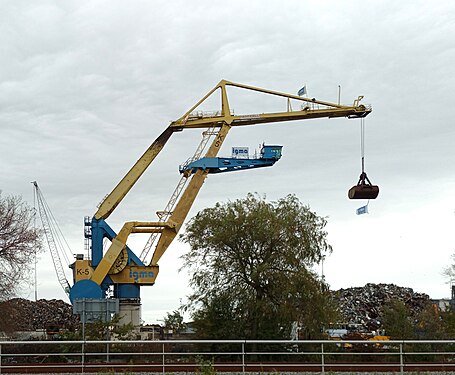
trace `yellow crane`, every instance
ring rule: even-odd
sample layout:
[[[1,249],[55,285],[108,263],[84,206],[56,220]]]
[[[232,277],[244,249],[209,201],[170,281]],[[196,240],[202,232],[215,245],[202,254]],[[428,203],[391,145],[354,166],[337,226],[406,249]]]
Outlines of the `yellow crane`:
[[[352,105],[342,105],[246,85],[222,80],[209,92],[180,118],[172,122],[157,138],[103,201],[92,219],[86,221],[86,236],[91,242],[91,259],[78,258],[73,266],[75,283],[70,292],[71,301],[84,298],[106,298],[106,293],[109,287],[114,286],[114,297],[131,300],[140,298],[139,286],[154,284],[158,271],[158,262],[178,233],[190,209],[210,170],[202,168],[185,172],[165,210],[158,213],[159,221],[134,221],[126,222],[117,234],[109,227],[105,221],[116,208],[163,148],[173,134],[188,129],[207,129],[203,134],[203,139],[192,160],[199,158],[205,146],[209,145],[205,157],[210,158],[216,157],[230,130],[235,127],[298,120],[345,117],[350,118],[363,118],[371,112],[371,107],[359,103],[363,95],[354,100]],[[286,111],[281,112],[235,115],[230,107],[227,90],[228,86],[284,98],[287,103]],[[139,258],[127,245],[128,236],[133,233],[150,233],[151,239]],[[206,113],[195,110],[218,90],[221,96],[221,109],[215,112]],[[156,241],[156,245],[149,263],[145,262],[148,252]],[[107,251],[103,255],[103,241],[106,237],[111,243]],[[291,102],[298,101],[301,105],[298,110],[292,110]]]

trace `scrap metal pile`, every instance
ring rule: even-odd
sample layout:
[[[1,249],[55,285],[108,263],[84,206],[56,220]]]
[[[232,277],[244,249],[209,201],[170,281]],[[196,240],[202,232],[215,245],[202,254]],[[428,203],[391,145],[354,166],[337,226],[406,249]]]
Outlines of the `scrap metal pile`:
[[[356,287],[338,290],[333,292],[334,300],[339,306],[340,312],[347,323],[359,326],[359,331],[370,332],[383,328],[382,323],[383,309],[385,305],[393,300],[398,300],[404,303],[410,312],[411,316],[417,316],[430,302],[430,297],[426,294],[414,292],[412,288],[401,287],[391,284],[377,284],[369,283],[362,287]]]
[[[50,300],[41,299],[36,302],[20,298],[16,298],[0,303],[0,312],[3,317],[4,323],[8,323],[8,327],[3,327],[12,329],[16,331],[34,331],[44,329],[60,329],[74,331],[79,325],[79,316],[73,315],[72,306],[61,300],[54,299]]]
[[[353,287],[332,292],[334,301],[338,306],[345,323],[356,325],[358,332],[372,332],[383,328],[382,321],[383,309],[391,300],[400,300],[407,306],[411,316],[417,316],[430,302],[429,295],[414,292],[411,288],[400,287],[393,284],[374,284],[370,283],[362,287]],[[79,327],[79,317],[73,314],[71,305],[61,300],[46,300],[42,299],[35,302],[20,298],[16,298],[5,302],[0,303],[0,313],[2,317],[0,327],[0,331],[7,328],[17,331],[33,331],[43,329],[47,330],[51,327],[61,330],[73,331]]]

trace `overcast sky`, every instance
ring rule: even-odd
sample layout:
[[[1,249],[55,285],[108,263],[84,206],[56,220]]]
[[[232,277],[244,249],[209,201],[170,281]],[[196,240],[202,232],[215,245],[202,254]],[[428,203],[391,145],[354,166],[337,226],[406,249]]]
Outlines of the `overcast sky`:
[[[0,188],[4,195],[19,194],[33,206],[32,180],[37,180],[74,253],[83,253],[83,216],[93,216],[97,205],[171,121],[179,118],[222,79],[294,94],[306,83],[310,97],[335,102],[341,84],[341,103],[351,104],[358,95],[365,95],[363,102],[372,105],[374,111],[366,119],[366,170],[372,182],[380,186],[379,198],[369,203],[369,214],[357,216],[355,210],[367,202],[348,200],[346,191],[357,182],[360,171],[360,120],[324,119],[272,124],[232,129],[219,154],[228,156],[232,146],[246,146],[253,150],[262,142],[283,145],[283,158],[272,168],[210,176],[204,185],[188,217],[218,202],[244,198],[248,192],[258,192],[272,201],[293,192],[316,213],[328,219],[329,240],[334,250],[324,265],[324,274],[333,290],[371,283],[394,283],[437,298],[450,297],[449,286],[441,273],[455,251],[455,131],[453,112],[455,97],[455,3],[451,1],[174,1],[31,1],[5,0],[0,2]],[[155,212],[164,208],[179,178],[178,165],[193,154],[200,140],[200,129],[175,134],[157,159],[107,222],[117,231],[126,220],[156,220]],[[186,245],[175,241],[161,260],[156,286],[142,288],[143,318],[148,324],[163,318],[168,311],[176,310],[189,292],[186,273],[177,273]],[[57,281],[49,254],[45,253],[38,261],[38,298],[66,298]],[[276,109],[260,95],[232,98],[235,113],[271,112]],[[140,254],[146,239],[134,239],[135,253]],[[22,296],[33,299],[33,285]]]

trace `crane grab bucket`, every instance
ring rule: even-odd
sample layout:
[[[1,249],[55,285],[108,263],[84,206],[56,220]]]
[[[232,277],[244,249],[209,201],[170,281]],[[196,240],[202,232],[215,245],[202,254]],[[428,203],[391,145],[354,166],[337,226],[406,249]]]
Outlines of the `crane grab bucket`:
[[[348,194],[349,199],[376,199],[379,193],[379,187],[376,185],[372,185],[365,172],[361,173],[358,184],[349,189]]]

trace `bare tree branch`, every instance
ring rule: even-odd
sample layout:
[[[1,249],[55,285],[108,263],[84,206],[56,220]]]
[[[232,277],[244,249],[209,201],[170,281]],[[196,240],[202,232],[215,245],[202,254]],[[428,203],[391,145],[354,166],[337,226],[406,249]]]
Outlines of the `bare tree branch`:
[[[33,263],[34,256],[42,249],[41,243],[40,232],[33,227],[33,209],[23,202],[21,196],[12,196],[2,197],[0,190],[0,301],[10,298],[16,294],[25,281],[29,276],[29,272]]]

